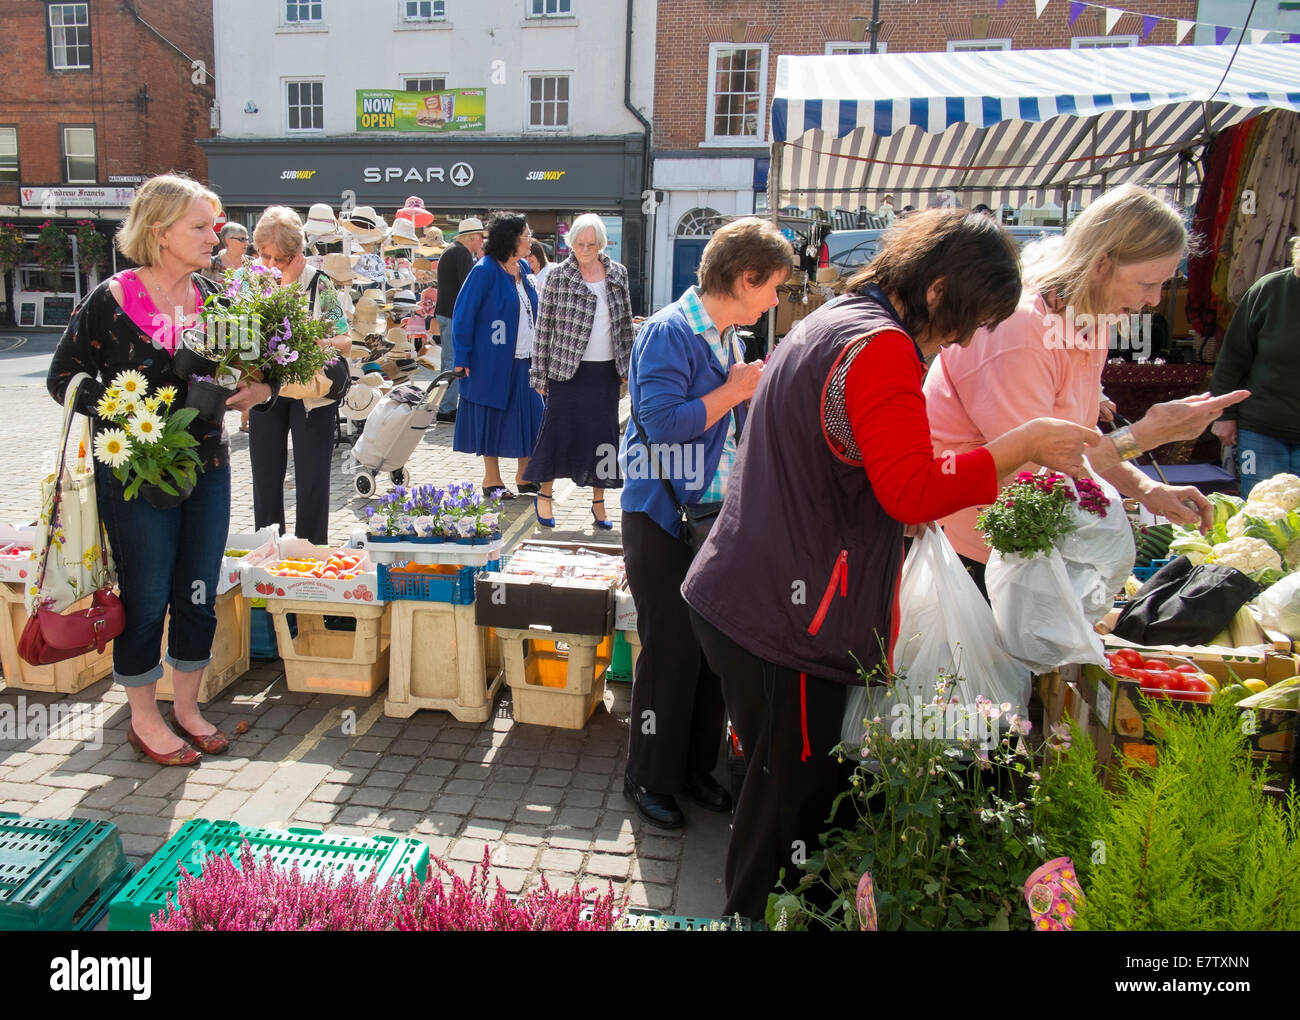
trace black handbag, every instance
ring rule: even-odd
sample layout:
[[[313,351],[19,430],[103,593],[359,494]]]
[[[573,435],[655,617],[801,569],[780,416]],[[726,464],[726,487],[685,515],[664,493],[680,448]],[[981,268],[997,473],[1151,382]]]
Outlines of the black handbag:
[[[1234,568],[1215,564],[1203,564],[1194,568],[1186,555],[1176,558],[1152,576],[1122,612],[1113,629],[1115,636],[1142,645],[1199,645],[1211,640],[1226,628],[1239,610],[1262,590],[1261,586],[1244,573]]]
[[[693,557],[705,544],[723,506],[722,501],[713,501],[690,504],[682,504],[677,498],[674,488],[659,469],[655,448],[650,442],[633,409],[631,416],[638,434],[649,452],[653,469],[668,493],[679,517],[679,536],[690,550]],[[738,443],[740,434],[740,426],[738,417],[733,407],[732,416]]]

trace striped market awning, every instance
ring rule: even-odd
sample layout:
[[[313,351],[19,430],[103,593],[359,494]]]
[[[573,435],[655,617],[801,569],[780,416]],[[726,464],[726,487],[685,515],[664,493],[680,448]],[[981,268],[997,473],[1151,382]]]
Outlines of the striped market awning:
[[[1215,133],[1272,107],[1300,111],[1300,44],[1263,44],[1232,46],[1182,46],[779,57],[771,121],[773,158],[770,188],[774,208],[875,208],[883,194],[893,194],[893,207],[939,205],[949,191],[963,207],[1059,203],[1065,187],[1080,204],[1107,187],[1132,180],[1175,198],[1182,182],[1195,185],[1199,179],[1189,168]]]

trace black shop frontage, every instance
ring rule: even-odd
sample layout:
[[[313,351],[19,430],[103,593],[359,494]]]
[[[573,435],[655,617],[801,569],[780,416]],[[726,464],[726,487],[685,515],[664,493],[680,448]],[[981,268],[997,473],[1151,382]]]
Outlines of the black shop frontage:
[[[360,138],[245,140],[218,138],[199,142],[208,157],[208,184],[221,196],[228,217],[251,228],[267,205],[288,205],[304,215],[313,203],[326,203],[334,210],[369,205],[389,221],[409,196],[419,196],[450,236],[463,216],[485,217],[495,209],[510,209],[527,213],[534,234],[564,258],[563,232],[578,214],[591,211],[603,215],[611,243],[611,254],[629,270],[634,309],[644,310],[645,279],[643,198],[645,155],[643,135],[575,139],[416,140]]]

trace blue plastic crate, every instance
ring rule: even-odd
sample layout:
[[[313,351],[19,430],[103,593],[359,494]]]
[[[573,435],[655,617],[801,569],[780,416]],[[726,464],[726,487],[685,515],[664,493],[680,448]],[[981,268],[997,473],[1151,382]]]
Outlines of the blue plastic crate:
[[[264,607],[252,607],[250,614],[250,658],[261,660],[274,660],[280,657],[273,618]],[[297,637],[296,617],[292,614],[288,614],[286,619],[291,635]]]
[[[382,601],[409,600],[450,603],[457,605],[472,605],[475,597],[475,577],[485,570],[494,571],[499,569],[499,561],[490,561],[485,567],[466,566],[451,574],[441,575],[406,573],[385,564],[378,564],[379,586],[379,596]]]
[[[1143,584],[1153,576],[1162,568],[1173,560],[1169,558],[1164,559],[1152,560],[1149,566],[1143,567],[1135,567],[1132,574]]]

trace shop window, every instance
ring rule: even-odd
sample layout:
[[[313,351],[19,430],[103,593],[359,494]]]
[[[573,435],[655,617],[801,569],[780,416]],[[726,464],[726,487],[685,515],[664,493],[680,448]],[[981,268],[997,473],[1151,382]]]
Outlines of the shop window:
[[[1011,50],[1013,41],[1007,37],[1002,39],[948,40],[947,45],[947,52],[988,51]]]
[[[723,223],[721,214],[712,208],[702,207],[697,207],[684,214],[678,222],[675,235],[679,237],[690,237],[711,236]]]
[[[402,77],[402,90],[410,92],[426,92],[441,91],[446,89],[446,76],[417,76],[413,77]]]
[[[292,131],[320,131],[324,129],[323,116],[323,81],[291,81],[286,83],[287,130]]]
[[[529,112],[528,127],[533,128],[563,128],[569,126],[569,104],[570,94],[569,75],[532,75],[528,77],[529,99]]]
[[[404,0],[404,21],[428,21],[445,19],[445,0]]]
[[[529,0],[528,17],[548,17],[571,16],[571,0]]]
[[[715,43],[710,46],[710,73],[708,85],[708,121],[706,127],[706,140],[711,141],[762,142],[764,135],[763,103],[766,93],[767,45],[743,46]]]
[[[285,0],[285,21],[289,24],[318,23],[323,20],[323,7],[322,0]]]
[[[97,169],[95,127],[90,125],[84,126],[63,126],[61,133],[62,154],[65,183],[93,183],[98,180]]]
[[[857,43],[841,42],[826,42],[824,51],[824,55],[853,55],[870,54],[870,42]],[[887,52],[888,44],[883,40],[877,40],[876,54],[882,54]]]
[[[47,8],[48,43],[50,67],[54,70],[87,69],[91,68],[91,38],[87,3],[50,3]]]
[[[1130,47],[1138,45],[1138,38],[1135,34],[1125,36],[1094,36],[1076,37],[1071,40],[1071,49]]]
[[[16,126],[0,126],[0,183],[18,183],[20,178],[19,169],[18,130]]]

